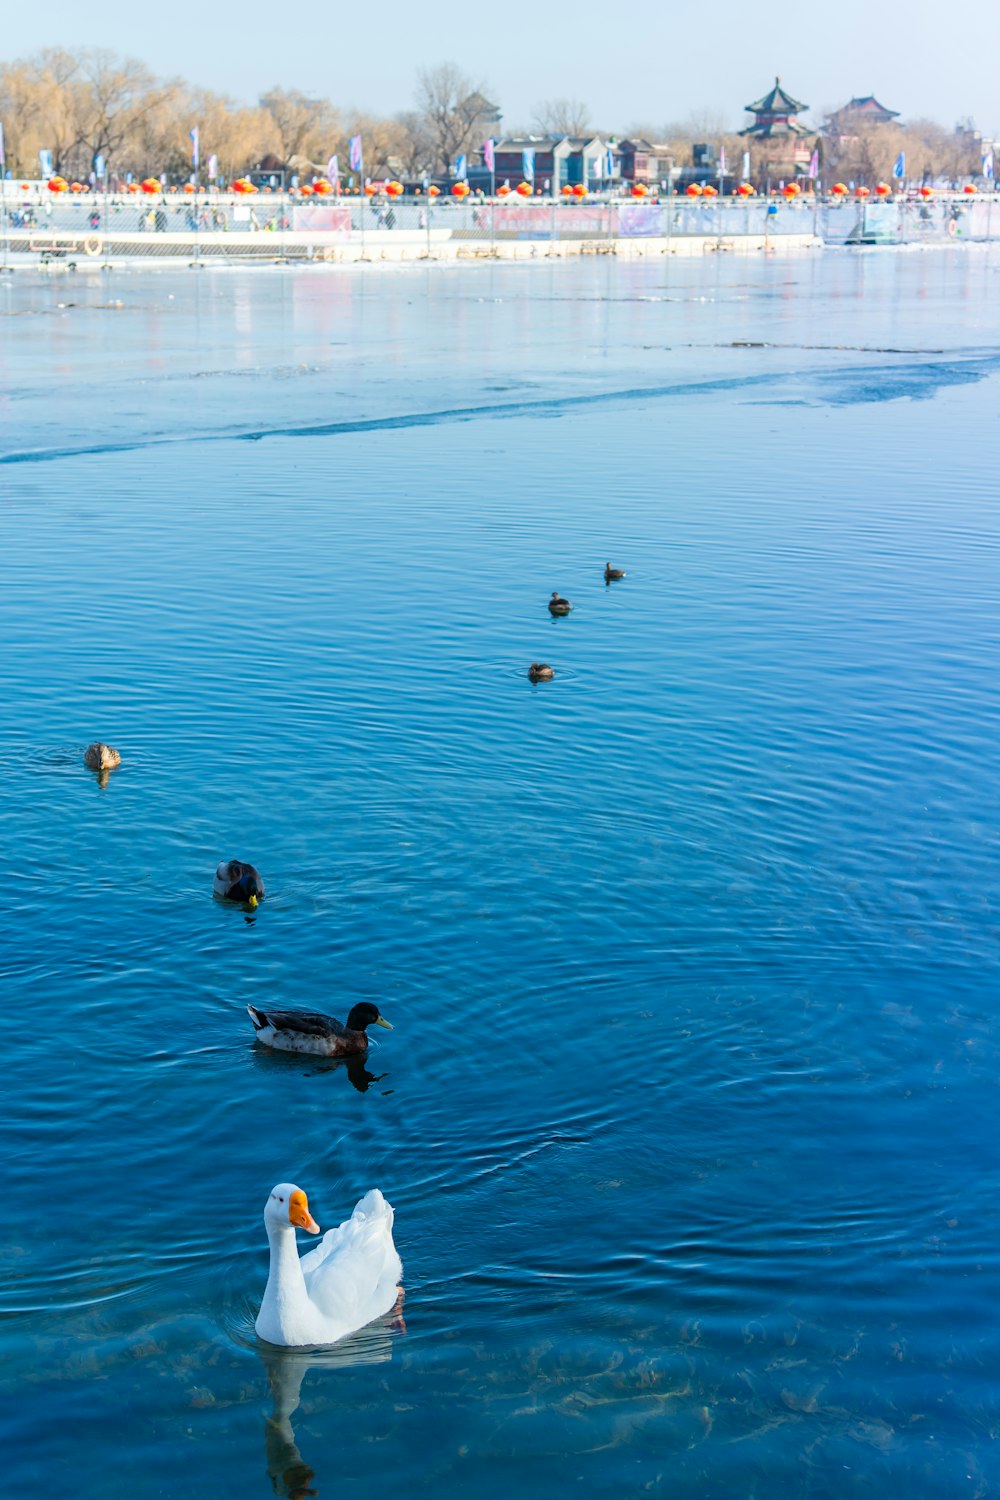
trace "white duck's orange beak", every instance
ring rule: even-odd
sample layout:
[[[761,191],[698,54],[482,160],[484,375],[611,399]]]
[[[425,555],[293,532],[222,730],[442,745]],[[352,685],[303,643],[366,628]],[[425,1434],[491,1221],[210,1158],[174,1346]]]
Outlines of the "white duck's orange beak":
[[[292,1225],[302,1228],[312,1234],[320,1234],[320,1227],[310,1215],[306,1193],[297,1189],[289,1198],[289,1220]]]

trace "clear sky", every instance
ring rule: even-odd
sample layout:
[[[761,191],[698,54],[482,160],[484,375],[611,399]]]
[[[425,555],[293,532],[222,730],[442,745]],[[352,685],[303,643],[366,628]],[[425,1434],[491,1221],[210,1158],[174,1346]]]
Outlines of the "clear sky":
[[[374,7],[332,3],[284,10],[261,0],[179,0],[157,6],[126,0],[49,0],[45,5],[9,5],[0,37],[0,55],[7,61],[48,45],[105,47],[142,59],[161,75],[180,76],[250,103],[273,83],[331,97],[335,103],[387,114],[412,106],[416,68],[453,60],[501,105],[506,128],[529,122],[534,104],[547,98],[572,97],[588,104],[594,126],[617,134],[635,122],[658,124],[703,110],[721,114],[731,129],[743,125],[743,105],[768,90],[776,73],[817,119],[852,96],[872,93],[904,117],[928,116],[949,127],[969,115],[986,134],[1000,134],[1000,3],[932,0],[848,0],[829,8],[804,0],[797,6],[755,8],[730,0],[672,10],[658,0],[631,0],[619,10],[605,4],[494,6],[451,0],[386,0]]]

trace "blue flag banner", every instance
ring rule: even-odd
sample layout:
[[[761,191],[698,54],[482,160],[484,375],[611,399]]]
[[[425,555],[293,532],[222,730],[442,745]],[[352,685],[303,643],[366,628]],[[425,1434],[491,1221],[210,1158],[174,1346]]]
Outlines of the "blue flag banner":
[[[331,183],[336,184],[339,178],[339,160],[337,154],[333,154],[329,159],[327,165],[327,178]]]
[[[214,154],[209,157],[207,168],[208,176],[211,181],[217,180],[218,170],[217,156]]]
[[[994,180],[994,154],[992,149],[983,153],[982,160],[982,174],[985,179],[990,180]],[[2,157],[0,157],[0,162],[2,162]]]
[[[105,176],[105,167],[106,165],[104,155],[99,153],[95,156],[93,166],[94,176],[101,181]]]
[[[467,175],[467,157],[466,153],[460,153],[457,157],[455,163],[455,179],[461,181],[466,179]]]
[[[893,177],[900,180],[904,178],[905,174],[905,152],[901,151],[898,155],[894,165],[892,173]]]
[[[606,152],[605,171],[605,177],[610,180],[613,176],[614,160],[614,153],[612,148],[608,147]]]
[[[484,142],[483,149],[483,158],[485,169],[492,173],[495,171],[495,141],[491,138]]]
[[[200,158],[199,143],[199,126],[193,126],[189,133],[192,144],[192,164],[196,169],[199,165]]]
[[[53,169],[52,154],[51,149],[40,149],[38,154],[41,176],[46,177],[51,177]]]
[[[361,172],[363,160],[362,151],[362,138],[360,134],[351,137],[349,143],[349,167],[352,172]]]
[[[534,149],[524,149],[522,152],[522,175],[525,181],[533,183],[535,174],[535,153]]]

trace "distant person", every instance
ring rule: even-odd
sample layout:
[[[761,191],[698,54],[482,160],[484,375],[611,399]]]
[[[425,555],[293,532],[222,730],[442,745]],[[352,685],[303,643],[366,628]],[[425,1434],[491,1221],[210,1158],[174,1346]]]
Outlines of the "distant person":
[[[167,216],[165,208],[161,205],[155,212],[154,219],[154,227],[156,232],[165,232],[167,228]]]

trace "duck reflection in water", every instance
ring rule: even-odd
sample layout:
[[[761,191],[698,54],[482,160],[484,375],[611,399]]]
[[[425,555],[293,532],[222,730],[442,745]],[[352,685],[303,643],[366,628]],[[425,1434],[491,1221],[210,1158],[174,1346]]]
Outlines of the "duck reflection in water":
[[[291,1500],[305,1500],[320,1493],[313,1482],[317,1476],[299,1450],[291,1419],[300,1404],[303,1379],[309,1370],[342,1370],[356,1366],[386,1362],[392,1358],[393,1332],[405,1333],[402,1311],[402,1290],[399,1301],[390,1313],[339,1344],[325,1349],[302,1350],[281,1348],[259,1341],[258,1347],[267,1375],[274,1409],[265,1424],[265,1454],[266,1468],[275,1494]]]
[[[304,1058],[298,1054],[263,1051],[255,1046],[252,1053],[254,1065],[266,1069],[279,1069],[288,1068],[310,1077],[320,1074],[345,1072],[350,1082],[358,1092],[364,1093],[373,1085],[388,1077],[387,1073],[374,1074],[367,1066],[370,1057],[356,1056],[340,1059],[321,1059],[309,1058],[307,1066],[303,1067]]]

